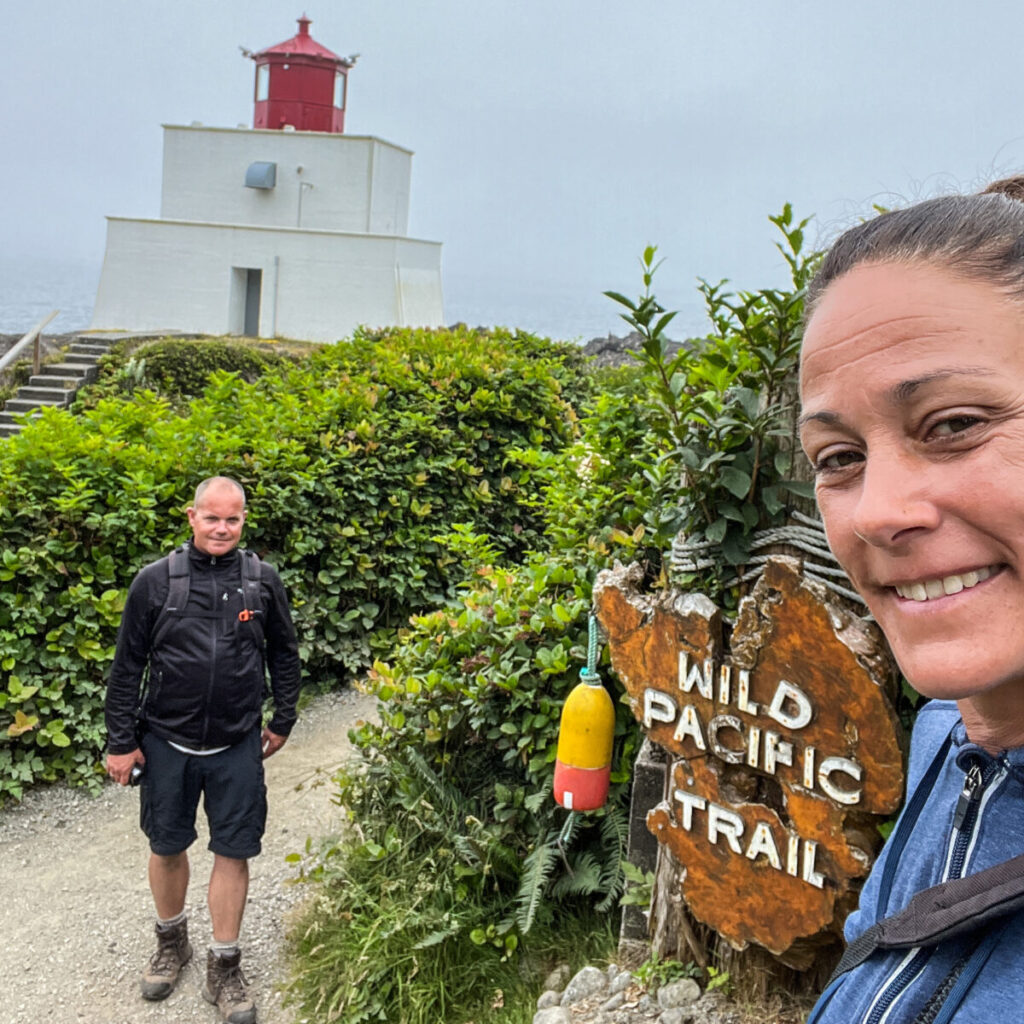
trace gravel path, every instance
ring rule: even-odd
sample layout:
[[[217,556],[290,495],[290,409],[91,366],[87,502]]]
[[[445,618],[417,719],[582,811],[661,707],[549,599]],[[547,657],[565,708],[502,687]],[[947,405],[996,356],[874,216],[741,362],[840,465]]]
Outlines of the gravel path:
[[[210,931],[204,891],[213,857],[206,850],[205,821],[200,813],[199,838],[192,848],[192,883],[189,894],[190,935],[196,954],[174,993],[162,1003],[145,1003],[138,994],[139,973],[154,946],[152,905],[146,878],[148,847],[138,827],[138,792],[108,784],[97,798],[62,786],[30,793],[20,805],[0,811],[0,937],[0,976],[9,979],[0,1019],[6,1024],[144,1024],[159,1022],[216,1024],[220,1014],[201,998],[202,971]],[[302,714],[286,746],[266,764],[270,807],[263,854],[252,862],[249,900],[242,932],[243,966],[258,1008],[260,1024],[293,1024],[293,1015],[282,1006],[275,984],[285,977],[281,949],[288,913],[304,895],[303,887],[284,884],[296,871],[284,858],[303,849],[306,837],[333,833],[340,825],[340,809],[333,804],[330,775],[350,750],[346,732],[360,719],[374,714],[374,700],[348,690],[316,699]]]

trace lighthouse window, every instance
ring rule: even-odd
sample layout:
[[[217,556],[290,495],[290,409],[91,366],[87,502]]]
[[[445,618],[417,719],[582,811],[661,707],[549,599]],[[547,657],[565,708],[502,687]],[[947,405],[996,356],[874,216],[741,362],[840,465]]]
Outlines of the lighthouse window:
[[[257,65],[256,86],[256,101],[258,102],[267,100],[269,93],[269,76],[270,68],[268,64]]]
[[[346,76],[340,72],[336,73],[334,87],[334,100],[333,104],[336,109],[345,109],[346,87]]]

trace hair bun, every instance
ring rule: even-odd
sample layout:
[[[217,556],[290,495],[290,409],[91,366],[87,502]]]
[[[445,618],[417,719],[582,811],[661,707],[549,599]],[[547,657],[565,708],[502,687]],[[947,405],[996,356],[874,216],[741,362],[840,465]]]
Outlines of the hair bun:
[[[1018,201],[1024,201],[1024,173],[994,181],[984,188],[980,194],[1001,194]]]

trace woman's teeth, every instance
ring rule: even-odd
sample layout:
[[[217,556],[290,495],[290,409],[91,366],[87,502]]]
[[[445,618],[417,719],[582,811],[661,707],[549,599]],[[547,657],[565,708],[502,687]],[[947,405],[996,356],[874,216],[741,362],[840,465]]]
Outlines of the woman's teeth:
[[[958,575],[952,575],[942,578],[902,585],[896,585],[895,589],[899,596],[905,599],[921,602],[948,595],[956,594],[965,589],[969,589],[992,576],[994,571],[991,566]]]

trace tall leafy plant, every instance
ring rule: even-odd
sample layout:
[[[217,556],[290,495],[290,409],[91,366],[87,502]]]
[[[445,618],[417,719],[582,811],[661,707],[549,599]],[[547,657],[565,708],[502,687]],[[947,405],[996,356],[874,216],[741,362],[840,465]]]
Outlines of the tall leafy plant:
[[[794,478],[796,396],[795,377],[798,363],[804,295],[820,254],[804,252],[806,220],[795,222],[790,204],[770,219],[783,237],[776,245],[789,267],[792,288],[730,293],[722,283],[699,282],[711,330],[705,337],[692,340],[673,352],[665,334],[676,313],[664,310],[651,288],[658,266],[655,246],[646,248],[641,258],[643,291],[635,301],[614,290],[605,294],[627,310],[622,317],[642,338],[636,354],[651,389],[651,444],[644,470],[654,497],[644,519],[658,545],[667,546],[681,530],[694,544],[708,543],[715,552],[715,566],[684,581],[715,594],[722,590],[723,581],[748,559],[754,531],[781,523],[794,499],[811,497],[810,485]]]

